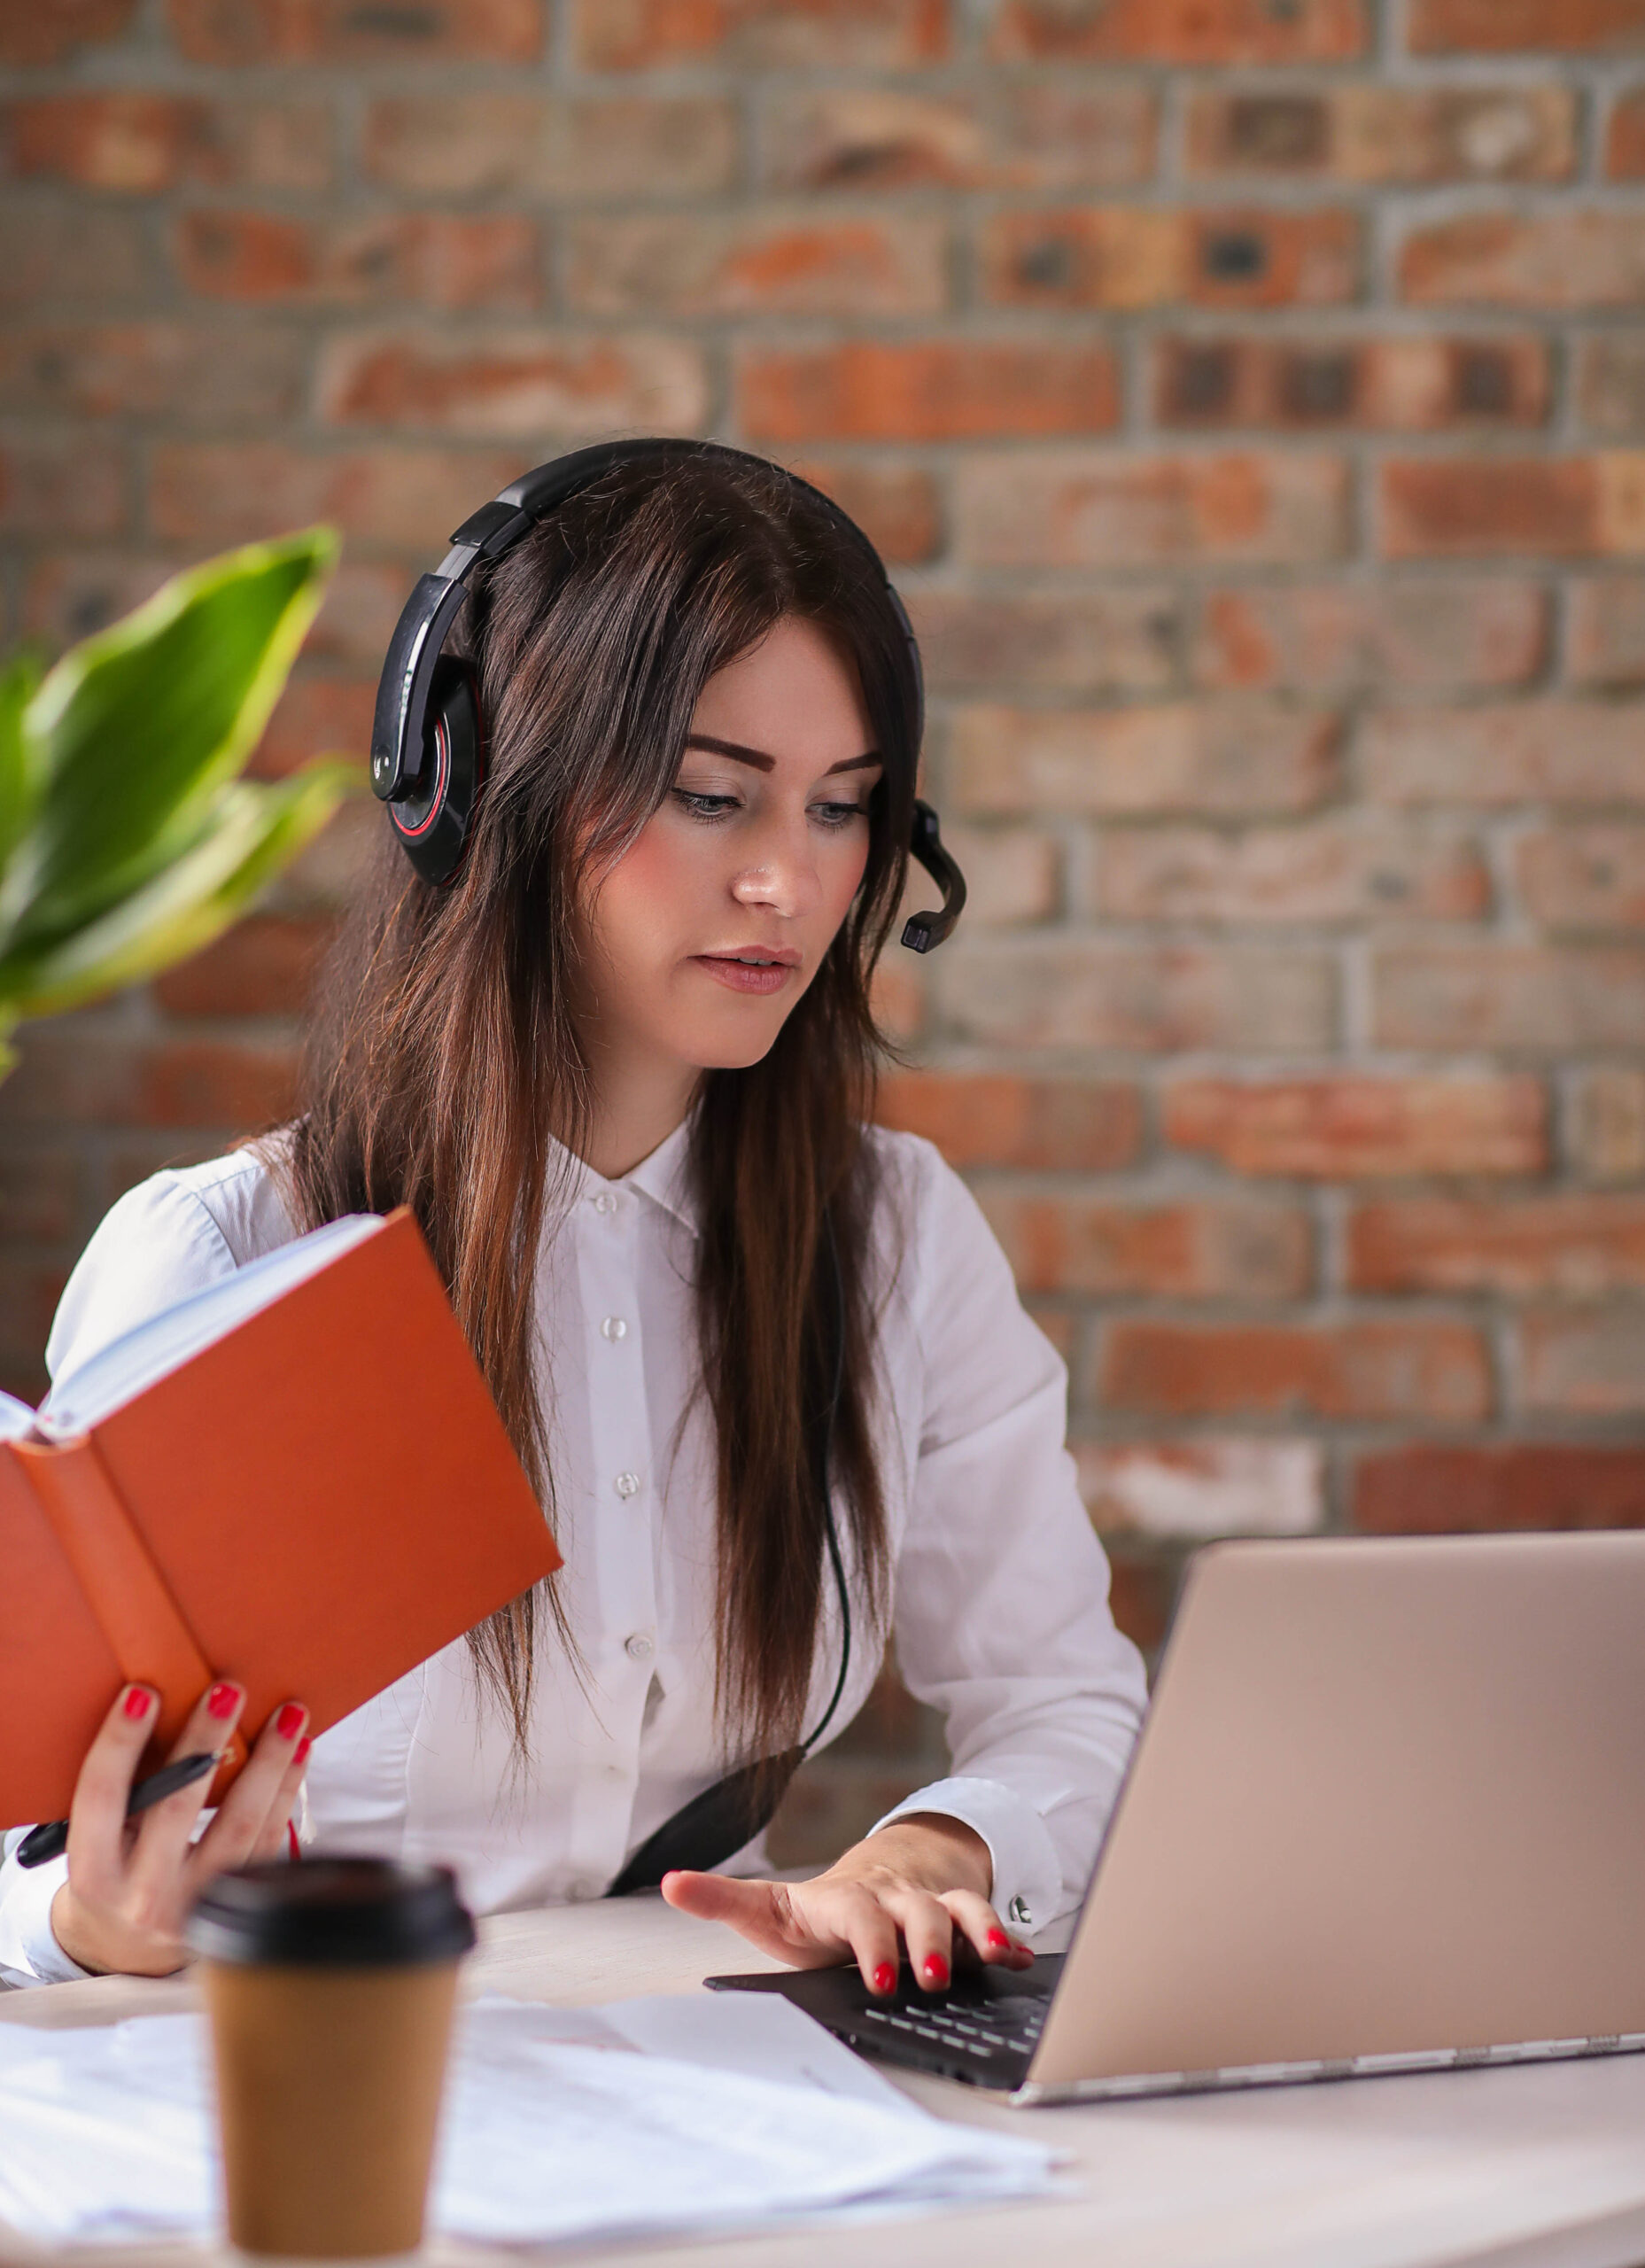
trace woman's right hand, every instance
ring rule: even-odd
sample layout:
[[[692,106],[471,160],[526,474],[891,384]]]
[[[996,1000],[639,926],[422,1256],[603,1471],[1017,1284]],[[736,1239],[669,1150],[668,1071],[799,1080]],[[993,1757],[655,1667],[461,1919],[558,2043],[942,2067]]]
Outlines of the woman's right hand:
[[[133,1781],[151,1734],[159,1697],[149,1688],[133,1685],[120,1694],[84,1759],[71,1806],[66,1848],[68,1877],[51,1902],[52,1931],[68,1958],[89,1970],[154,1976],[173,1973],[189,1958],[182,1932],[190,1909],[208,1879],[222,1870],[279,1855],[308,1753],[306,1708],[290,1702],[272,1713],[242,1770],[198,1843],[190,1840],[213,1777],[209,1775],[128,1821],[127,1806]],[[221,1681],[202,1696],[166,1761],[225,1747],[244,1705],[244,1689]]]

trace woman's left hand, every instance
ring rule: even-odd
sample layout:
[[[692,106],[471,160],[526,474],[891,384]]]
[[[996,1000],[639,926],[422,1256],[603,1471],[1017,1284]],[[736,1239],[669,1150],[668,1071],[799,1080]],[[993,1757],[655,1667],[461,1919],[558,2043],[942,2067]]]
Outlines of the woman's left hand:
[[[855,1958],[871,1992],[888,1997],[897,1986],[899,1940],[923,1989],[943,1991],[951,1983],[956,1929],[983,1961],[1020,1969],[1032,1964],[1032,1953],[1008,1935],[989,1901],[992,1858],[983,1839],[964,1823],[934,1814],[901,1818],[851,1848],[827,1871],[806,1882],[786,1884],[680,1870],[664,1876],[661,1892],[669,1904],[699,1917],[729,1923],[764,1952],[796,1967],[825,1966]]]

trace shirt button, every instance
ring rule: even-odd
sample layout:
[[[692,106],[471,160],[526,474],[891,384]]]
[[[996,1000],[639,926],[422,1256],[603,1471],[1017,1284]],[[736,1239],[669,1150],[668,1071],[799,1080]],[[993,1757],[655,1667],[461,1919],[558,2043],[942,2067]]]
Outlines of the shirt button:
[[[616,1476],[613,1486],[620,1499],[630,1500],[638,1494],[641,1485],[638,1475],[632,1472],[625,1471]]]
[[[601,1326],[602,1336],[609,1341],[618,1341],[625,1337],[627,1326],[625,1319],[615,1316],[608,1316],[603,1320]]]
[[[643,1632],[638,1632],[630,1635],[625,1642],[625,1651],[629,1657],[638,1662],[648,1661],[652,1657],[655,1650],[652,1639]]]
[[[591,1201],[595,1211],[601,1215],[609,1215],[616,1210],[617,1200],[614,1194],[609,1192],[601,1192],[594,1196]]]
[[[1031,1911],[1026,1900],[1020,1895],[1013,1897],[1008,1907],[1008,1918],[1020,1926],[1030,1926],[1032,1920]]]

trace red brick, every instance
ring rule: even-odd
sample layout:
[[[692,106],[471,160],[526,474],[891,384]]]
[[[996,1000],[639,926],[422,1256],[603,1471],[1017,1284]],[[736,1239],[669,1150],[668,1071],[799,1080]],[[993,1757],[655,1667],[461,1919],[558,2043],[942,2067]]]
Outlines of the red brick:
[[[1575,342],[1575,396],[1581,421],[1589,431],[1604,438],[1638,439],[1645,431],[1645,339],[1634,333],[1598,337]]]
[[[333,932],[333,924],[317,917],[300,918],[263,913],[245,917],[204,950],[155,978],[151,988],[160,1006],[175,1016],[300,1015],[306,1009],[318,958]]]
[[[1067,1079],[1035,1080],[993,1073],[951,1073],[930,1071],[892,1073],[880,1084],[877,1122],[932,1140],[955,1168],[998,1167],[1028,1170],[1113,1171],[1136,1161],[1142,1140],[1141,1101],[1137,1089],[1129,1084]]]
[[[364,424],[485,438],[592,437],[627,427],[687,433],[702,425],[709,403],[702,353],[692,342],[660,335],[612,338],[543,330],[452,334],[432,330],[415,333],[367,333],[332,340],[321,354],[317,386],[319,413],[332,424]]]
[[[1645,89],[1634,88],[1620,95],[1611,111],[1605,139],[1604,171],[1611,179],[1635,180],[1645,178]]]
[[[90,419],[118,415],[186,416],[195,426],[278,420],[293,415],[301,404],[307,359],[305,342],[286,333],[258,330],[218,330],[161,321],[89,324],[12,325],[0,334],[0,409],[46,415],[69,413]]]
[[[159,537],[201,548],[253,540],[318,520],[335,522],[349,541],[407,554],[439,549],[452,528],[527,467],[521,449],[468,451],[384,447],[322,453],[281,443],[162,443],[152,451],[149,505],[151,524]]]
[[[1174,811],[1215,812],[1238,817],[1260,810],[1301,811],[1320,802],[1339,786],[1339,721],[1331,713],[1311,714],[1249,703],[1135,707],[1098,711],[969,707],[959,711],[952,727],[950,776],[959,807],[974,812],[1064,811],[1092,814]]]
[[[1337,1037],[1335,969],[1323,953],[1188,944],[1154,946],[1081,941],[1050,943],[1001,939],[971,949],[950,948],[930,972],[941,1011],[957,1037],[1009,1047],[1089,1047],[1158,1055],[1204,1048],[1299,1053],[1330,1050]]]
[[[192,62],[229,66],[287,63],[450,60],[536,61],[543,51],[545,0],[420,0],[412,7],[362,7],[354,0],[167,0],[170,27],[180,51]]]
[[[1410,1445],[1362,1458],[1353,1481],[1353,1521],[1357,1529],[1374,1534],[1424,1534],[1645,1526],[1645,1449],[1559,1442],[1513,1442],[1490,1446]]]
[[[1556,86],[1429,87],[1353,83],[1299,90],[1208,91],[1192,97],[1187,121],[1190,170],[1334,181],[1376,187],[1417,186],[1452,181],[1497,180],[1564,181],[1573,175],[1577,160],[1577,98],[1573,89]]]
[[[811,207],[718,214],[670,212],[575,219],[567,224],[563,284],[567,306],[586,314],[700,316],[763,313],[837,315],[857,321],[876,315],[927,315],[941,312],[948,301],[947,221],[937,215],[821,217]]]
[[[1359,220],[1345,207],[1292,213],[1246,207],[1222,210],[1081,206],[1075,207],[1006,211],[984,222],[979,243],[982,294],[997,305],[1059,309],[1138,310],[1180,302],[1214,308],[1340,304],[1356,296],[1361,266]]]
[[[1148,565],[1199,561],[1296,565],[1339,556],[1348,543],[1348,469],[1339,457],[1300,452],[1250,452],[1156,456],[1063,450],[997,455],[977,452],[962,461],[955,474],[958,548],[962,559],[979,566],[1117,567],[1129,572]]]
[[[1353,1322],[1318,1328],[1248,1323],[1221,1326],[1135,1320],[1111,1324],[1106,1332],[1097,1384],[1104,1407],[1179,1416],[1244,1414],[1344,1420],[1415,1419],[1478,1422],[1491,1412],[1493,1388],[1486,1348],[1476,1331],[1460,1323],[1413,1318],[1398,1322]]]
[[[441,307],[530,310],[542,300],[540,256],[536,222],[522,215],[469,216],[401,214],[339,223],[212,206],[185,214],[178,223],[175,256],[184,287],[208,298],[252,302],[353,306],[405,300]]]
[[[1108,831],[1098,851],[1098,899],[1103,915],[1114,919],[1248,923],[1361,923],[1392,919],[1473,920],[1487,911],[1491,895],[1488,872],[1474,843],[1455,835],[1411,833],[1331,819],[1298,827],[1246,828],[1232,835],[1220,829],[1178,827]]]
[[[1158,137],[1158,102],[1152,91],[1138,85],[996,80],[978,94],[936,95],[885,87],[808,88],[775,95],[767,105],[763,124],[763,178],[775,188],[858,191],[927,186],[957,189],[1050,190],[1141,183],[1153,173]]]
[[[68,1270],[65,1265],[0,1255],[0,1354],[10,1375],[13,1367],[34,1360],[42,1349],[67,1278]]]
[[[1286,339],[1196,334],[1160,338],[1154,349],[1154,417],[1160,425],[1214,429],[1239,425],[1353,427],[1369,431],[1424,431],[1459,426],[1537,425],[1546,421],[1552,395],[1547,345],[1538,338],[1417,338]]]
[[[1118,1628],[1147,1656],[1151,1658],[1164,1643],[1173,1613],[1176,1585],[1174,1567],[1151,1560],[1133,1560],[1116,1550],[1110,1553],[1110,1608]]]
[[[1077,1442],[1074,1447],[1082,1492],[1093,1524],[1103,1534],[1131,1532],[1188,1540],[1249,1534],[1292,1534],[1317,1530],[1323,1521],[1323,1456],[1317,1441],[1211,1437],[1172,1441]]]
[[[78,202],[70,206],[43,208],[15,199],[0,206],[0,307],[25,308],[36,316],[47,302],[89,301],[103,314],[123,302],[142,301],[149,284],[145,236],[135,214]]]
[[[284,778],[316,756],[357,757],[363,762],[369,755],[376,676],[354,679],[305,676],[293,679],[282,693],[249,769],[253,776],[265,779]]]
[[[1521,1049],[1565,1055],[1573,1049],[1636,1046],[1645,1025],[1645,949],[1576,945],[1539,947],[1494,944],[1398,947],[1377,954],[1372,969],[1374,1045],[1421,1050]]]
[[[147,599],[173,569],[174,563],[148,555],[101,550],[46,555],[34,563],[25,590],[22,620],[26,633],[54,649],[99,630]]]
[[[16,175],[53,178],[89,188],[147,195],[184,183],[230,184],[278,190],[316,190],[330,187],[333,176],[331,117],[326,105],[315,102],[220,103],[196,97],[132,90],[49,96],[19,101],[9,106],[9,171]]]
[[[1192,654],[1196,681],[1215,690],[1264,689],[1284,686],[1316,692],[1380,691],[1386,686],[1493,687],[1521,685],[1541,672],[1549,645],[1548,594],[1531,583],[1500,580],[1394,582],[1384,579],[1373,585],[1290,585],[1270,588],[1238,585],[1207,595]]]
[[[1548,1160],[1548,1098],[1540,1081],[1525,1076],[1435,1078],[1342,1075],[1277,1082],[1178,1081],[1166,1090],[1163,1131],[1172,1146],[1212,1154],[1235,1173],[1341,1181],[1369,1177],[1538,1173]]]
[[[1645,1070],[1634,1065],[1600,1065],[1579,1069],[1573,1082],[1570,1121],[1571,1161],[1577,1171],[1588,1182],[1610,1184],[1645,1181]]]
[[[964,872],[967,883],[966,920],[987,928],[1045,922],[1062,911],[1063,846],[1057,835],[1044,830],[1020,827],[981,828],[951,825],[945,830],[944,840]],[[911,872],[904,901],[907,913],[929,904],[934,891],[918,866]]]
[[[1531,917],[1543,928],[1561,929],[1638,928],[1645,925],[1645,828],[1611,822],[1584,827],[1549,827],[1521,838],[1515,847],[1516,870],[1520,895]]]
[[[1172,685],[1183,624],[1181,595],[1163,586],[1067,594],[922,590],[904,594],[919,643],[927,682],[934,689],[1016,687],[1100,693],[1165,691]]]
[[[0,1156],[0,1236],[9,1242],[43,1244],[66,1242],[74,1235],[77,1221],[80,1177],[77,1159],[61,1149],[37,1151],[9,1147]]]
[[[1388,462],[1382,468],[1380,501],[1385,555],[1393,559],[1532,555],[1572,558],[1633,555],[1645,552],[1645,453],[1619,450],[1559,458],[1489,457],[1469,460],[1419,459]]]
[[[1625,575],[1613,577],[1574,579],[1569,586],[1566,654],[1567,672],[1576,683],[1619,690],[1645,689],[1645,577]]]
[[[26,1029],[19,1045],[22,1062],[0,1088],[0,1118],[12,1123],[60,1125],[65,1120],[106,1126],[192,1127],[247,1130],[288,1114],[295,1100],[297,1060],[291,1046],[234,1040],[159,1040],[135,1042],[69,1022],[58,1023],[50,1033]]]
[[[1528,1314],[1520,1328],[1521,1394],[1525,1410],[1584,1417],[1631,1416],[1645,1411],[1645,1304],[1549,1311]]]
[[[1113,360],[1106,348],[1028,341],[925,340],[911,344],[859,340],[810,349],[745,349],[737,364],[735,394],[738,421],[744,434],[764,443],[820,439],[851,440],[950,440],[1010,436],[1059,436],[1108,431],[1119,422],[1119,388]]]
[[[1191,66],[1331,63],[1356,59],[1367,50],[1369,28],[1363,0],[1291,0],[1282,7],[1268,0],[1005,0],[994,30],[990,51],[998,56]]]
[[[1544,699],[1461,709],[1431,708],[1382,711],[1368,718],[1361,750],[1364,790],[1374,800],[1402,804],[1456,804],[1487,809],[1534,801],[1610,804],[1645,801],[1645,768],[1641,762],[1641,709],[1567,699]]]
[[[1201,1299],[1291,1300],[1305,1294],[1312,1281],[1312,1233],[1307,1216],[1299,1209],[1251,1200],[1203,1200],[1151,1207],[1136,1200],[1098,1202],[1063,1197],[1015,1197],[986,1188],[979,1192],[984,1212],[1008,1256],[1020,1290],[1106,1296],[1136,1295]]]
[[[49,537],[53,540],[108,537],[123,531],[127,518],[125,451],[115,442],[85,431],[49,432],[19,429],[0,437],[0,534]]]
[[[31,0],[31,4],[8,7],[0,17],[0,65],[35,66],[66,61],[77,46],[113,41],[125,35],[132,19],[136,0]]]
[[[1645,1287],[1645,1198],[1557,1193],[1517,1200],[1408,1199],[1362,1205],[1351,1213],[1347,1225],[1347,1282],[1352,1289],[1377,1293],[1455,1293],[1493,1294],[1511,1299],[1545,1293],[1583,1298]]]
[[[900,69],[941,61],[951,50],[950,0],[573,0],[572,36],[578,63],[595,70],[647,69],[703,60],[746,67]]]
[[[871,1005],[877,1030],[896,1047],[912,1046],[924,1033],[927,1021],[927,973],[924,967],[910,967],[912,956],[901,956],[894,962],[888,955],[881,958],[874,973],[871,990]]]
[[[737,119],[731,103],[710,97],[564,99],[534,94],[451,92],[386,97],[371,103],[364,120],[363,164],[369,177],[410,195],[520,194],[558,201],[631,195],[693,195],[732,187],[737,155]]]
[[[1506,52],[1519,50],[1579,53],[1645,47],[1645,0],[1413,0],[1408,37],[1416,53]]]
[[[855,461],[799,459],[790,468],[837,501],[868,534],[883,559],[892,565],[929,561],[942,547],[944,528],[938,493],[930,473],[922,468]]]
[[[1535,214],[1501,211],[1467,215],[1416,228],[1406,238],[1397,264],[1401,296],[1413,304],[1478,305],[1556,311],[1645,306],[1645,248],[1633,213],[1610,208],[1564,207]]]

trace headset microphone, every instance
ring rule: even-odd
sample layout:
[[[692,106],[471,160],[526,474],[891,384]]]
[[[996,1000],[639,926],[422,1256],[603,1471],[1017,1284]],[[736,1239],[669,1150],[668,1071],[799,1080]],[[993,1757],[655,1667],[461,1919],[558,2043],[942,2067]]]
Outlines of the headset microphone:
[[[463,858],[485,778],[486,735],[476,674],[466,664],[441,651],[477,565],[500,558],[557,508],[594,485],[611,468],[652,459],[684,461],[707,456],[774,471],[823,507],[873,563],[906,640],[915,695],[915,754],[923,731],[925,693],[918,645],[905,610],[870,539],[830,498],[786,470],[719,444],[658,438],[595,445],[535,469],[510,485],[457,528],[440,568],[418,579],[391,638],[376,695],[370,755],[370,783],[415,868],[437,886],[454,881]],[[941,843],[936,815],[927,804],[915,800],[911,850],[943,891],[941,907],[907,919],[901,943],[921,954],[949,936],[966,902],[966,885],[958,866]]]

